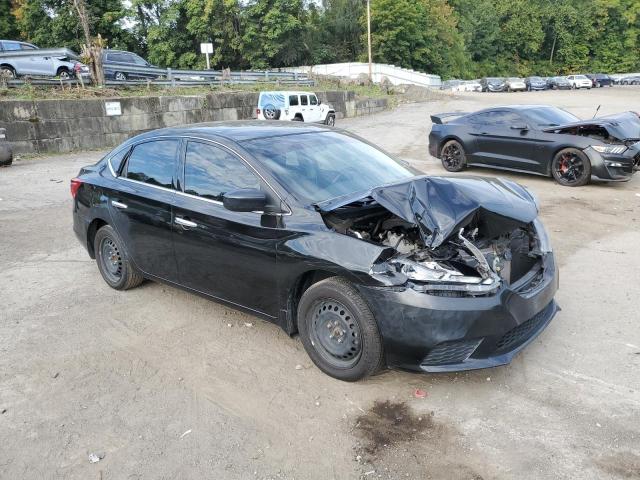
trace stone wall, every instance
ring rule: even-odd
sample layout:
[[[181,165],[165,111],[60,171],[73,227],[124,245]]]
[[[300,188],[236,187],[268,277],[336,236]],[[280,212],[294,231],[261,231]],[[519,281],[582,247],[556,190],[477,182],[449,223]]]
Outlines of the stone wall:
[[[87,149],[96,149],[113,147],[130,137],[145,131],[164,127],[210,121],[254,119],[259,93],[249,92],[237,92],[187,96],[136,97],[105,99],[53,100],[0,100],[0,128],[6,128],[6,136],[15,153],[56,153]],[[317,92],[321,101],[333,105],[339,118],[370,114],[388,108],[386,99],[356,100],[354,92],[344,91]],[[119,102],[121,114],[112,116],[107,115],[105,102]]]

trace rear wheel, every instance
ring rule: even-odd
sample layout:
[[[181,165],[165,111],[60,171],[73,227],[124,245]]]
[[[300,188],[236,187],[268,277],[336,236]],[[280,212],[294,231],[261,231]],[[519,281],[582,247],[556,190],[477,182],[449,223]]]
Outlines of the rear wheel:
[[[454,140],[450,140],[444,144],[440,156],[443,167],[450,172],[458,172],[466,168],[466,158],[464,149],[458,141]]]
[[[557,182],[562,185],[571,187],[582,186],[589,182],[591,175],[591,166],[588,157],[580,150],[572,148],[568,148],[560,151],[555,155],[552,161],[551,170],[552,175]]]
[[[273,105],[269,104],[270,105],[266,105],[263,109],[263,114],[266,120],[278,120],[280,117],[280,110],[278,109]]]
[[[126,74],[122,72],[116,72],[114,75],[115,80],[118,81],[125,82],[127,79]]]
[[[124,249],[122,240],[111,226],[105,225],[99,229],[95,236],[94,243],[94,248],[96,260],[99,270],[103,278],[108,285],[117,290],[125,290],[136,287],[142,283],[143,277],[135,270]]]
[[[341,277],[332,277],[317,283],[308,288],[301,297],[298,309],[298,326],[304,347],[314,364],[325,373],[340,380],[349,381],[356,381],[374,374],[383,367],[383,350],[381,337],[374,317],[369,307],[350,282]]]

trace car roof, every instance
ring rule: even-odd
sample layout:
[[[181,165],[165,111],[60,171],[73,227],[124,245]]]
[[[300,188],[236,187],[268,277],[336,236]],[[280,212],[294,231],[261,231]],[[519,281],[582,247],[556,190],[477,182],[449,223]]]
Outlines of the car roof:
[[[260,94],[273,94],[294,95],[298,95],[305,94],[305,95],[312,94],[316,95],[315,94],[314,92],[306,91],[261,91]]]
[[[484,109],[473,113],[480,113],[494,111],[498,110],[523,111],[538,109],[543,108],[556,108],[552,105],[536,104],[516,104],[514,105],[510,105],[496,106]]]
[[[286,122],[249,120],[243,121],[211,122],[164,128],[144,133],[132,138],[131,141],[164,136],[192,136],[197,138],[217,140],[224,139],[234,142],[241,142],[249,140],[282,136],[324,132],[340,130],[317,124],[314,125],[294,122]]]

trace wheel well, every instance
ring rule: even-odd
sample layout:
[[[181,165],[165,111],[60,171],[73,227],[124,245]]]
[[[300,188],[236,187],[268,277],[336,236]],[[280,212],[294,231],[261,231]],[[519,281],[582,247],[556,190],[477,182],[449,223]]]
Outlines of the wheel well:
[[[2,67],[10,69],[15,72],[15,68],[11,65],[6,63],[2,63],[1,65],[0,63],[0,68]]]
[[[61,73],[65,71],[69,73],[72,72],[66,67],[62,66],[57,69],[56,75],[60,75]]]
[[[440,158],[441,153],[444,146],[448,141],[453,140],[454,140],[460,143],[463,147],[464,149],[464,145],[459,138],[450,135],[442,139],[438,145],[437,156],[437,158]],[[466,151],[465,149],[465,153],[466,155]]]
[[[312,271],[308,271],[300,275],[294,282],[288,293],[287,302],[287,332],[292,335],[298,332],[298,325],[297,310],[300,299],[306,290],[312,285],[330,277],[336,276],[336,274],[332,272],[321,270],[314,270]]]
[[[303,122],[304,120],[302,114],[298,113],[297,112],[294,116],[294,118],[300,118]]]
[[[92,221],[88,228],[87,233],[87,249],[91,258],[95,260],[95,255],[94,244],[95,236],[98,230],[108,223],[102,219],[98,218]]]

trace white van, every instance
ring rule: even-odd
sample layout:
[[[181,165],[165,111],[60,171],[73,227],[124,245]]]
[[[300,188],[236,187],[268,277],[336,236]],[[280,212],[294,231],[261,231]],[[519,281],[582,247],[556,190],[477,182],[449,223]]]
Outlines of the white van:
[[[258,120],[302,121],[303,122],[322,123],[331,126],[335,126],[335,110],[330,106],[322,103],[318,100],[317,95],[311,92],[297,91],[274,91],[270,92],[261,92],[259,97],[258,106],[256,111]]]

